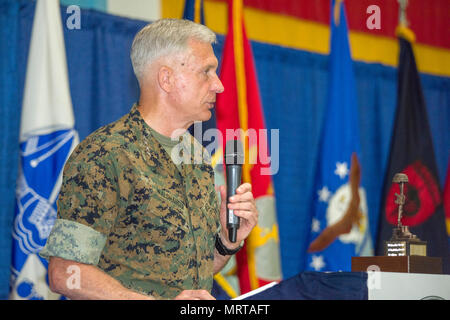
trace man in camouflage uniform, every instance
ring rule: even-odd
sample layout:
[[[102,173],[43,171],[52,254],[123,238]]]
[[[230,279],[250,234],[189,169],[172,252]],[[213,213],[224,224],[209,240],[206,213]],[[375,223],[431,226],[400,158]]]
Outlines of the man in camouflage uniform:
[[[242,219],[236,243],[229,242],[226,226],[226,192],[224,186],[220,188],[222,201],[219,208],[214,182],[214,174],[205,150],[186,130],[194,121],[204,121],[210,118],[216,95],[225,89],[215,73],[218,63],[211,46],[215,39],[214,33],[204,26],[188,21],[172,19],[162,19],[143,28],[135,37],[131,53],[133,67],[141,88],[139,104],[134,105],[129,113],[117,121],[98,130],[81,142],[70,157],[65,167],[62,187],[58,201],[58,217],[41,255],[49,260],[49,280],[51,289],[73,299],[212,299],[211,293],[213,274],[220,271],[228,260],[230,252],[236,251],[255,225],[258,217],[250,184],[242,184],[228,206]],[[71,273],[67,270],[79,270],[80,286],[69,285]]]

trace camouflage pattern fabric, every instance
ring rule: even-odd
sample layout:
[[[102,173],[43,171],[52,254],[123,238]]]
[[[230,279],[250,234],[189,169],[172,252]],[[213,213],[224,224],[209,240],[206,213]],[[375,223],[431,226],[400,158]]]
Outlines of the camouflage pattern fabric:
[[[160,298],[173,298],[185,289],[203,289],[211,291],[213,279],[214,237],[220,228],[218,199],[214,187],[214,173],[209,161],[200,161],[207,151],[187,132],[180,138],[181,142],[173,148],[192,164],[181,163],[181,173],[164,149],[152,135],[150,129],[134,104],[131,112],[112,124],[100,128],[77,146],[65,166],[62,186],[58,201],[58,218],[41,255],[46,258],[53,256],[95,265],[130,289]]]

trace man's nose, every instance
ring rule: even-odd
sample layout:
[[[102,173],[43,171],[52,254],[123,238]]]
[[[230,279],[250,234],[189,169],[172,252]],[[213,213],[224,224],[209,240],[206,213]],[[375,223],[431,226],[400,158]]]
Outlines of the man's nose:
[[[224,91],[224,87],[221,81],[217,75],[215,75],[215,78],[214,78],[211,90],[217,93],[222,93]]]

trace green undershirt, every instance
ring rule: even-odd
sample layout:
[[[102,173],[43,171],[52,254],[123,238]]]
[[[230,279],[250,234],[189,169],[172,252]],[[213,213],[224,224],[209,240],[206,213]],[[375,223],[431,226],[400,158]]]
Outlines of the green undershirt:
[[[154,137],[162,146],[165,150],[169,156],[170,159],[171,157],[172,148],[180,142],[177,140],[172,140],[171,137],[166,136],[159,133],[150,127],[150,132],[151,132]],[[181,173],[182,167],[181,169],[181,164],[176,164],[177,168]]]

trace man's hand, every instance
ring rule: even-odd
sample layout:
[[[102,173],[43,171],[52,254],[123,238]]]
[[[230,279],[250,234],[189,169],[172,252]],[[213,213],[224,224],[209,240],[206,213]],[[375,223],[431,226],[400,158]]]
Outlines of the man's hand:
[[[215,300],[215,298],[206,290],[183,290],[179,295],[175,297],[175,300]]]
[[[242,240],[245,240],[258,221],[258,214],[254,198],[251,189],[251,184],[245,183],[238,187],[234,196],[230,197],[228,207],[229,209],[233,209],[236,216],[240,217],[240,226],[237,233],[237,239],[236,243],[231,243],[228,239],[228,231],[226,225],[227,206],[226,195],[226,186],[220,186],[219,189],[221,197],[220,218],[222,229],[220,235],[222,241],[227,248],[232,249],[237,248],[240,244]]]

